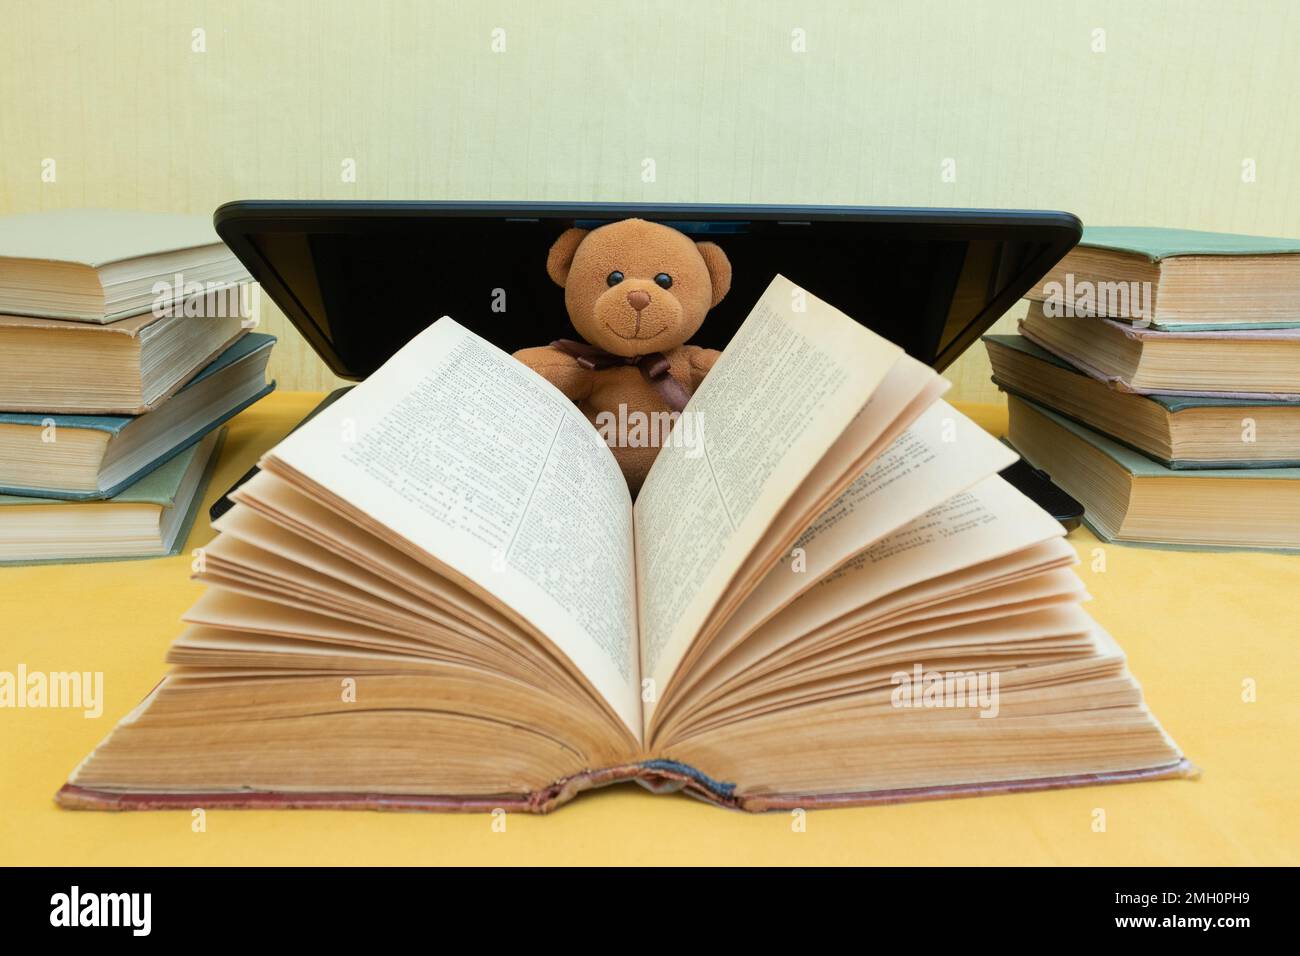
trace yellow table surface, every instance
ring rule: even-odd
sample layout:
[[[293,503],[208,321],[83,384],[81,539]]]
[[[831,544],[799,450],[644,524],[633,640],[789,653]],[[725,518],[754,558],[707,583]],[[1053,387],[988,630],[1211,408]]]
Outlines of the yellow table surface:
[[[60,811],[51,798],[71,770],[164,673],[163,655],[201,586],[189,580],[190,550],[211,540],[205,508],[319,400],[316,394],[281,392],[233,419],[222,458],[184,554],[156,560],[0,569],[0,671],[103,671],[106,701],[101,719],[87,719],[77,710],[0,709],[0,863],[82,865],[205,864],[1300,864],[1300,608],[1300,558],[1266,554],[1210,554],[1105,546],[1105,572],[1091,569],[1099,542],[1084,528],[1069,536],[1083,558],[1079,571],[1094,597],[1088,609],[1123,645],[1151,708],[1203,774],[1197,779],[809,813],[805,832],[795,832],[786,813],[751,815],[720,810],[681,796],[654,796],[631,785],[588,793],[549,817],[510,816],[504,832],[494,832],[489,816],[333,811],[212,811],[202,833],[193,833],[189,812],[113,813]],[[997,434],[1005,425],[1005,410],[995,406],[968,406],[964,410]],[[1257,701],[1242,701],[1243,680],[1256,681]],[[1094,809],[1105,810],[1106,832],[1093,832]]]

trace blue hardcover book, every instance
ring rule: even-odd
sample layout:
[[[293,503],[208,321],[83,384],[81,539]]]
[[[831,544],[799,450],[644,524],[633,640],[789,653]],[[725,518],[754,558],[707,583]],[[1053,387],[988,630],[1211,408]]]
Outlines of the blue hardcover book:
[[[73,500],[109,499],[182,452],[275,388],[264,380],[274,336],[253,332],[238,339],[176,394],[155,409],[138,416],[94,416],[28,413],[0,413],[0,494]]]
[[[993,371],[993,381],[1007,393],[1026,398],[1136,450],[1172,470],[1288,468],[1300,467],[1300,401],[1144,395],[1120,391],[1075,369],[1071,364],[1018,335],[988,335],[984,337]]]
[[[0,494],[0,565],[98,562],[177,555],[185,543],[219,458],[225,429],[209,433],[163,465],[140,478],[108,502],[92,501],[85,502],[4,495]]]
[[[1254,236],[1159,227],[1086,227],[1079,243],[1025,297],[1037,301],[1051,301],[1071,317],[1092,316],[1135,322],[1165,331],[1255,330],[1300,328],[1300,239]]]
[[[1086,507],[1084,522],[1104,541],[1184,550],[1229,549],[1300,552],[1300,472],[1299,468],[1172,470],[1129,448],[1033,402],[1012,395],[1008,397],[1009,420],[1007,437],[1011,445],[1032,465],[1047,472],[1056,484]]]

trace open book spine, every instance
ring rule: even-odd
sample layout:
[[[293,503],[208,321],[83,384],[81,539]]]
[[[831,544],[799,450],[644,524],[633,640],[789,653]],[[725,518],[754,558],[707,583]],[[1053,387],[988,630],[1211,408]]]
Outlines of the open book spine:
[[[1184,758],[1167,766],[1127,771],[961,785],[814,795],[794,794],[735,795],[733,785],[717,782],[691,767],[674,761],[656,760],[621,765],[575,775],[528,794],[458,797],[454,796],[349,793],[227,792],[189,793],[120,793],[65,785],[56,796],[57,802],[67,809],[120,810],[215,809],[322,809],[489,813],[496,810],[545,814],[565,804],[586,790],[632,781],[655,793],[681,792],[720,806],[752,812],[803,809],[825,809],[889,804],[971,796],[985,796],[1197,776],[1198,770]]]

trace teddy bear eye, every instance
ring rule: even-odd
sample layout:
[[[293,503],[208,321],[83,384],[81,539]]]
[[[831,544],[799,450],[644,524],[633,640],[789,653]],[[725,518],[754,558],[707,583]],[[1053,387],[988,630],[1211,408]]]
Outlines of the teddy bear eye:
[[[610,273],[607,277],[607,285],[612,287],[617,285],[624,280],[624,275],[622,272],[615,270]]]
[[[671,288],[673,281],[671,276],[665,273],[659,273],[654,278],[655,283],[665,290]]]

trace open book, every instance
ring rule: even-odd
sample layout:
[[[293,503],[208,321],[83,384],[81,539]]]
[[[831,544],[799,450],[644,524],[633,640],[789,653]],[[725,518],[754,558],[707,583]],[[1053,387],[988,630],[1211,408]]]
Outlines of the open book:
[[[1013,454],[939,399],[946,383],[892,344],[778,276],[673,427],[634,505],[610,450],[586,418],[549,383],[447,317],[423,331],[372,377],[270,451],[205,550],[199,578],[210,583],[168,656],[175,669],[75,771],[58,798],[67,807],[312,806],[547,810],[591,786],[628,779],[746,809],[831,805],[1179,775],[1188,765],[1149,713],[1116,645],[1078,607],[1084,595],[1061,527],[997,476]]]

